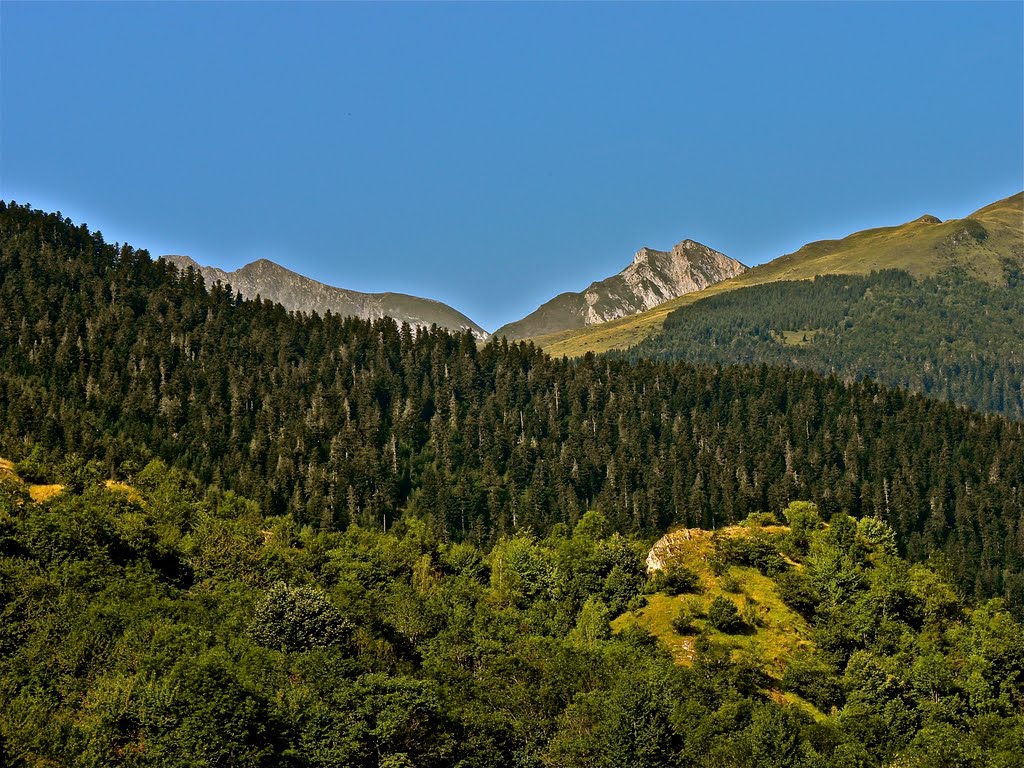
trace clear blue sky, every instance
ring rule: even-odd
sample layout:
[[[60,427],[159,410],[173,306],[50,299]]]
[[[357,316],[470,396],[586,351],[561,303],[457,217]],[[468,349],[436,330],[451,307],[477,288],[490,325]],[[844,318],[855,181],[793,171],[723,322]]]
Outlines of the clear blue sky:
[[[28,3],[0,2],[2,74],[1,197],[55,210],[155,254],[174,252],[229,269],[262,256],[334,285],[369,291],[394,290],[438,298],[464,311],[488,329],[518,318],[558,292],[579,289],[624,267],[639,246],[666,248],[688,236],[754,265],[811,241],[931,214],[958,217],[1024,187],[1024,3],[735,4],[390,4]]]

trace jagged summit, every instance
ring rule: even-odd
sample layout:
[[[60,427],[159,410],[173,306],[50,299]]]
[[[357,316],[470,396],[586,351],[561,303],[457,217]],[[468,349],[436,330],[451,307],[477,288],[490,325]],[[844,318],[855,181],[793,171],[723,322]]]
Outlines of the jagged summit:
[[[747,269],[743,264],[694,240],[685,239],[666,252],[644,246],[639,249],[628,266],[616,275],[593,283],[583,292],[560,294],[523,319],[499,328],[494,335],[515,339],[592,325],[644,311],[669,300],[739,274]]]
[[[633,258],[633,263],[639,262],[648,258],[653,254],[657,253],[656,250],[646,246],[639,249],[635,254]]]
[[[258,296],[281,304],[291,310],[316,313],[322,315],[329,311],[335,314],[357,316],[368,320],[386,316],[416,326],[436,325],[453,330],[470,330],[478,340],[486,340],[490,335],[469,318],[446,304],[435,300],[391,292],[376,294],[359,292],[327,285],[292,271],[270,260],[261,258],[231,272],[212,267],[199,265],[194,259],[183,255],[167,255],[160,257],[182,269],[191,267],[200,271],[206,283],[222,282],[250,299]]]

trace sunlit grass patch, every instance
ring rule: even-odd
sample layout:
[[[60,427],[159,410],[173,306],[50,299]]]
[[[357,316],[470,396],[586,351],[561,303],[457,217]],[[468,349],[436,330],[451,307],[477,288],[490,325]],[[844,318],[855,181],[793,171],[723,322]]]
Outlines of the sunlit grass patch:
[[[41,503],[63,492],[64,486],[59,484],[45,484],[43,485],[29,485],[29,494],[31,499],[37,503]]]

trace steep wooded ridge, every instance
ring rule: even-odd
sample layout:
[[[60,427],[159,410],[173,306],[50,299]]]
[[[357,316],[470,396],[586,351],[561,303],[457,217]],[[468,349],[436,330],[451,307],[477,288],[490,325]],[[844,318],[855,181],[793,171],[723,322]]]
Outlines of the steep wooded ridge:
[[[180,255],[167,255],[160,257],[182,269],[191,267],[199,271],[209,286],[219,281],[248,298],[260,297],[280,304],[290,310],[324,315],[329,311],[335,314],[373,320],[382,317],[390,317],[417,327],[429,327],[434,324],[453,331],[470,330],[478,340],[486,340],[490,335],[469,318],[446,304],[435,300],[397,293],[366,293],[329,286],[294,272],[266,259],[260,259],[229,273],[215,267],[200,265],[189,257]]]
[[[683,296],[636,315],[577,330],[530,336],[550,354],[574,356],[630,347],[660,332],[669,313],[712,296],[750,286],[779,281],[810,280],[817,276],[833,274],[865,274],[888,269],[904,270],[918,279],[933,277],[951,270],[960,270],[969,278],[983,283],[998,284],[1005,280],[1007,262],[1019,269],[1024,263],[1024,191],[982,208],[966,218],[942,221],[927,214],[903,225],[861,231],[838,240],[828,240],[811,243],[792,253],[752,268],[736,277]]]
[[[519,339],[570,329],[581,328],[638,313],[678,297],[740,274],[747,269],[743,264],[699,243],[687,239],[674,246],[671,251],[660,251],[644,247],[636,253],[630,265],[618,274],[590,285],[586,290],[578,293],[563,293],[543,305],[523,319],[506,325],[495,331],[495,336]]]
[[[673,524],[713,529],[803,498],[817,503],[827,519],[844,511],[858,518],[876,516],[894,527],[902,551],[917,562],[942,552],[951,577],[971,595],[1004,595],[1018,611],[1024,604],[1024,425],[865,382],[848,384],[807,371],[762,366],[714,368],[682,363],[552,359],[531,345],[492,341],[480,348],[471,334],[401,328],[392,321],[297,315],[269,302],[245,301],[217,284],[208,291],[196,271],[185,272],[124,245],[117,250],[86,229],[54,215],[5,204],[0,216],[0,452],[18,460],[38,449],[44,459],[72,452],[101,462],[107,473],[159,457],[212,483],[247,495],[267,514],[290,514],[297,523],[328,531],[352,526],[389,527],[406,515],[418,516],[440,537],[489,545],[504,535],[575,523],[588,508],[601,511],[615,530],[659,535]]]

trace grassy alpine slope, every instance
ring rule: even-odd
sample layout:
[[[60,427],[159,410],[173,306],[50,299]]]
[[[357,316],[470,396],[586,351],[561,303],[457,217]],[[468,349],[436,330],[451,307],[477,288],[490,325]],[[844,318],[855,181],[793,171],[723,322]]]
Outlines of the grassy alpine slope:
[[[701,529],[678,529],[667,534],[655,544],[654,551],[660,553],[661,583],[655,575],[655,584],[663,588],[648,597],[646,603],[622,614],[611,623],[614,631],[622,631],[632,625],[640,626],[658,636],[679,664],[692,665],[699,653],[699,646],[713,643],[737,660],[752,659],[769,675],[771,686],[777,689],[789,657],[813,648],[811,628],[807,620],[787,604],[775,580],[749,564],[728,561],[721,554],[731,548],[746,546],[750,540],[774,542],[774,549],[783,548],[791,534],[790,527],[778,525],[762,526],[749,524],[729,526],[714,531]],[[708,617],[713,605],[720,599],[733,604],[739,613],[736,627],[719,628]],[[690,581],[681,589],[672,588],[670,581],[684,571]],[[795,568],[804,567],[788,558],[779,562]],[[679,620],[680,612],[686,616],[684,622]]]
[[[534,337],[533,341],[551,355],[575,357],[586,353],[628,348],[661,331],[667,316],[674,310],[729,291],[770,282],[813,279],[817,275],[842,274],[868,274],[873,271],[892,269],[905,270],[917,278],[935,276],[953,267],[961,267],[972,277],[985,282],[997,282],[1002,277],[1005,258],[1024,263],[1024,196],[1022,192],[991,204],[965,218],[942,221],[927,215],[901,225],[860,231],[841,239],[813,242],[792,253],[751,269],[735,278],[717,283],[701,291],[691,293],[639,314],[582,329]]]

